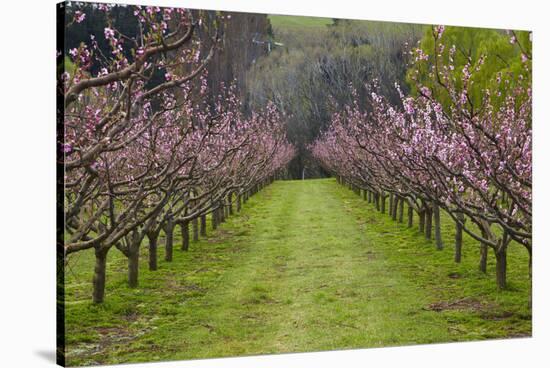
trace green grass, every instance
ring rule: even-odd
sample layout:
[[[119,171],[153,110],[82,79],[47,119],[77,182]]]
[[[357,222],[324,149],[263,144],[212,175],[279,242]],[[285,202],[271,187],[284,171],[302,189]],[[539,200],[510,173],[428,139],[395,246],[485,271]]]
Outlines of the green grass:
[[[326,28],[326,26],[332,24],[332,18],[313,17],[303,16],[279,15],[269,15],[269,19],[271,24],[275,31],[279,30],[296,31],[308,31],[322,29]]]
[[[206,238],[192,244],[188,253],[175,251],[173,263],[164,263],[161,246],[159,271],[147,271],[147,247],[143,245],[139,289],[129,289],[126,285],[126,261],[115,248],[109,254],[107,294],[105,305],[95,306],[90,303],[93,254],[87,251],[74,255],[67,273],[67,358],[69,365],[98,364],[217,357],[288,352],[297,352],[529,336],[531,332],[531,314],[527,306],[530,284],[527,274],[527,253],[514,243],[509,250],[509,290],[497,292],[494,280],[494,256],[490,255],[487,275],[477,272],[478,244],[465,236],[463,263],[453,263],[453,224],[447,217],[443,218],[444,251],[437,251],[433,243],[424,239],[414,228],[410,229],[377,212],[363,200],[331,179],[317,180],[276,182],[250,199],[241,213],[234,216]]]

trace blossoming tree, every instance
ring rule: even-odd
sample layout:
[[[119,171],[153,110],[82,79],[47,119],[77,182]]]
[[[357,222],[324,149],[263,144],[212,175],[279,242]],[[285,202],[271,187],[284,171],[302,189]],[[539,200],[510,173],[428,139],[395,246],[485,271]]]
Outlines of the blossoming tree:
[[[193,13],[185,9],[132,6],[133,14],[140,30],[138,34],[130,35],[120,32],[109,18],[109,5],[98,4],[99,10],[107,12],[103,36],[112,51],[106,56],[98,46],[96,35],[76,48],[69,50],[73,65],[72,71],[63,71],[58,77],[59,94],[63,96],[63,136],[59,138],[60,163],[64,170],[64,243],[62,249],[64,259],[72,253],[93,248],[96,258],[93,283],[93,302],[100,303],[104,300],[107,254],[114,246],[128,258],[128,281],[130,286],[137,287],[139,250],[145,236],[149,241],[149,269],[157,269],[157,242],[160,231],[166,232],[166,261],[172,260],[173,226],[180,223],[184,234],[189,220],[217,211],[226,203],[228,194],[234,191],[241,193],[263,183],[286,164],[293,155],[293,148],[286,142],[280,114],[271,106],[248,117],[242,114],[239,100],[231,88],[212,105],[207,101],[206,68],[215,50],[219,32],[212,30],[213,46],[205,57],[200,54],[200,39],[194,32],[201,27],[201,19],[194,19]],[[85,19],[86,12],[76,10],[72,22],[79,23]],[[223,17],[215,16],[218,28],[223,27]],[[153,77],[159,73],[163,76],[160,81]],[[183,250],[189,247],[184,236]]]
[[[446,45],[440,40],[445,28],[440,26],[433,29],[434,44],[437,52],[431,57],[418,48],[412,50],[412,80],[416,81],[418,94],[414,96],[406,96],[400,92],[403,106],[393,106],[375,91],[371,95],[367,109],[360,107],[357,101],[344,111],[335,115],[330,129],[312,147],[313,153],[327,169],[355,185],[374,192],[385,202],[385,192],[393,193],[402,204],[404,197],[408,199],[409,207],[419,214],[421,228],[430,238],[432,215],[435,222],[435,237],[438,248],[442,247],[439,209],[443,208],[456,222],[457,228],[455,259],[459,262],[462,230],[482,243],[480,266],[484,272],[486,267],[487,247],[493,248],[496,259],[496,281],[499,288],[506,288],[506,254],[509,243],[513,240],[523,245],[530,255],[532,230],[531,108],[530,46],[519,44],[518,36],[513,33],[510,41],[520,49],[522,68],[520,73],[498,72],[491,87],[480,90],[474,82],[485,61],[483,54],[476,61],[470,58],[457,74],[454,56],[456,49],[453,45],[445,54]],[[418,77],[425,70],[435,82],[432,88],[422,84]],[[397,205],[394,199],[390,204],[390,212],[395,217]],[[480,102],[474,103],[473,93],[481,94]],[[444,107],[441,96],[450,103]]]

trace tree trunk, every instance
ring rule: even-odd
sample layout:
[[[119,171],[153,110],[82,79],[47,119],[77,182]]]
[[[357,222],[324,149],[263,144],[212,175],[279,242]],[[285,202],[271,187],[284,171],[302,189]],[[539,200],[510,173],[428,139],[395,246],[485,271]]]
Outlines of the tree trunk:
[[[139,262],[139,245],[135,248],[132,244],[129,249],[128,260],[128,284],[130,288],[134,288],[138,286]]]
[[[487,271],[487,264],[488,246],[485,242],[480,242],[480,257],[479,268],[481,272],[486,273]],[[481,232],[481,234],[484,239],[487,236],[484,230],[482,228]]]
[[[199,240],[199,231],[198,218],[194,218],[192,221],[192,225],[193,241],[196,242]]]
[[[367,191],[365,190],[363,190],[363,200],[367,200]]]
[[[98,304],[103,302],[105,293],[106,271],[106,266],[108,249],[102,248],[95,248],[95,263],[93,281],[93,290],[92,299],[93,303]]]
[[[480,248],[480,257],[479,268],[481,272],[486,273],[487,271],[487,260],[488,246],[482,242],[481,241]]]
[[[435,233],[436,249],[438,250],[442,250],[443,248],[443,243],[441,233],[440,207],[435,203],[434,202],[433,207],[434,227]]]
[[[455,255],[454,259],[456,263],[460,263],[461,261],[462,248],[463,240],[463,225],[464,217],[462,213],[457,213],[457,219],[455,222],[456,231],[455,234]]]
[[[396,221],[398,221],[398,219],[399,203],[401,202],[401,198],[400,197],[396,195],[394,199],[394,208],[393,219]]]
[[[427,207],[425,211],[425,238],[429,240],[431,240],[432,236],[432,209],[428,207]]]
[[[506,246],[502,246],[499,250],[495,250],[496,262],[496,277],[497,287],[501,290],[506,289],[506,282],[507,260],[507,253]]]
[[[149,270],[153,271],[157,270],[158,267],[157,262],[157,236],[152,235],[148,235],[149,243]]]
[[[388,214],[392,217],[393,217],[394,201],[394,197],[393,193],[390,193],[389,198],[389,212]]]
[[[173,257],[173,235],[174,225],[172,221],[173,220],[169,220],[166,225],[165,228],[165,261],[170,262],[172,261]]]
[[[403,223],[404,217],[404,198],[400,198],[399,203],[398,217],[398,221],[399,223]]]
[[[233,202],[232,204],[233,198],[233,194],[231,191],[228,195],[228,213],[229,215],[233,215]]]
[[[426,212],[424,208],[421,208],[418,213],[419,219],[419,231],[423,234],[425,230],[425,226]]]
[[[189,247],[189,222],[190,221],[186,220],[180,224],[181,230],[182,241],[181,250],[184,251],[188,251]]]
[[[413,225],[414,210],[412,206],[411,207],[409,203],[408,208],[408,226],[410,229]]]
[[[381,195],[381,201],[380,212],[384,214],[385,213],[386,203],[386,196],[383,191]]]
[[[375,199],[375,207],[377,211],[380,211],[380,197],[379,193],[375,193],[374,195]]]
[[[240,212],[241,208],[241,194],[237,194],[237,209],[236,207],[237,212]]]
[[[211,217],[212,227],[213,230],[216,230],[218,225],[217,210],[218,209],[214,209],[211,213]]]
[[[224,223],[225,221],[225,205],[223,201],[219,203],[221,204],[220,205],[218,210],[220,218],[220,223]]]
[[[206,226],[207,228],[206,221],[206,216],[204,213],[200,218],[200,235],[204,237],[208,236],[207,235],[207,231]]]

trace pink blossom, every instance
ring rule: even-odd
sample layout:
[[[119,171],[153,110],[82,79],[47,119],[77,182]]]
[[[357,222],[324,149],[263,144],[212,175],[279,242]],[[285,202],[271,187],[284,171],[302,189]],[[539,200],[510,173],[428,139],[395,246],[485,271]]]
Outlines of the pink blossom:
[[[68,143],[63,143],[62,146],[62,152],[64,153],[68,153],[72,152],[72,145],[71,145]]]
[[[438,40],[442,35],[445,29],[445,26],[443,25],[440,25],[436,26],[436,32]]]
[[[80,23],[85,20],[86,14],[81,11],[77,10],[74,14],[74,18],[73,18],[76,23]]]
[[[110,39],[114,39],[115,35],[115,31],[112,29],[108,27],[105,27],[104,29],[104,33],[105,39],[110,40]]]
[[[414,111],[413,99],[411,98],[406,98],[403,103],[403,105],[407,114],[411,115],[414,114],[415,110]]]
[[[423,86],[421,89],[421,93],[427,97],[431,97],[431,90],[427,87]]]

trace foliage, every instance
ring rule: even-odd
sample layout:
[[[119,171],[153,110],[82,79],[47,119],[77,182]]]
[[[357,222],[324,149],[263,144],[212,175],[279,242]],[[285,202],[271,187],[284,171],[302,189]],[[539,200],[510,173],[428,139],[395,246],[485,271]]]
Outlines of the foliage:
[[[314,30],[317,31],[322,31],[328,25],[332,24],[332,20],[330,18],[314,17],[301,16],[281,15],[269,15],[269,19],[272,27],[277,35],[280,32],[288,31],[299,32],[305,32]]]
[[[530,31],[508,31],[492,29],[457,27],[445,27],[445,32],[441,33],[438,40],[437,28],[433,27],[426,28],[425,34],[421,41],[419,48],[425,56],[433,60],[436,56],[448,59],[450,52],[454,58],[451,73],[456,83],[455,88],[460,88],[460,77],[464,66],[484,57],[484,61],[472,78],[473,87],[470,92],[473,104],[478,108],[482,103],[483,91],[487,89],[494,90],[498,89],[502,93],[506,93],[506,89],[513,88],[519,78],[530,78],[530,74],[525,72],[523,60],[531,57]],[[427,65],[418,69],[412,68],[408,70],[407,80],[413,95],[418,95],[417,83],[419,83],[431,89],[436,99],[447,109],[451,106],[450,96],[446,96],[445,90],[439,86],[435,74],[435,70]],[[510,84],[505,86],[495,81],[498,74],[506,77]],[[410,55],[414,57],[411,50]]]
[[[290,141],[298,148],[298,154],[290,170],[293,177],[301,179],[304,168],[306,178],[322,175],[316,162],[312,160],[306,146],[328,127],[332,113],[339,110],[352,99],[352,89],[356,89],[361,96],[365,96],[364,84],[374,79],[378,79],[383,93],[393,100],[400,98],[393,87],[395,81],[404,81],[406,62],[403,53],[405,41],[414,42],[420,37],[421,26],[403,24],[399,25],[381,22],[347,21],[341,20],[331,25],[312,30],[305,25],[301,29],[285,28],[275,29],[274,38],[283,45],[274,47],[270,54],[255,64],[250,73],[249,86],[252,103],[260,106],[271,100],[283,111],[287,113],[287,130]],[[294,17],[295,21],[306,22],[302,17]]]

